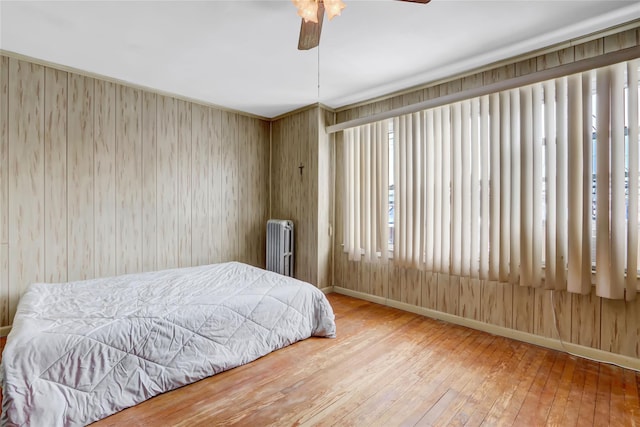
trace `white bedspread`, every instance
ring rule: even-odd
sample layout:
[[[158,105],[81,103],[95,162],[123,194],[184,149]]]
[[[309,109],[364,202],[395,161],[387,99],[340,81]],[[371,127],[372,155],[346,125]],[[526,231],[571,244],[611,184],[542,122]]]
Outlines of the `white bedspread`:
[[[33,284],[21,299],[3,355],[1,371],[3,378],[2,424],[40,426],[85,425],[162,393],[254,360],[270,352],[311,336],[335,337],[334,312],[322,292],[310,284],[236,262],[59,284]]]

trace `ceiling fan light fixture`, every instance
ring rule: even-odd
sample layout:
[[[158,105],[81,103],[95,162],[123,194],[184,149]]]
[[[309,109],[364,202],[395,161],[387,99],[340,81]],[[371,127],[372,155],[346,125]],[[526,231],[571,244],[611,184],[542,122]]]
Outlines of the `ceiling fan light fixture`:
[[[302,17],[302,21],[298,43],[298,50],[308,50],[319,46],[322,25],[325,9],[330,20],[337,16],[341,15],[341,12],[346,6],[342,0],[291,0],[298,10],[298,15]],[[432,0],[397,0],[401,1],[426,4]]]
[[[329,20],[331,20],[335,17],[341,15],[341,12],[346,6],[342,0],[323,0],[325,7]]]
[[[298,15],[306,22],[311,22],[318,23],[318,0],[292,0],[298,11]]]

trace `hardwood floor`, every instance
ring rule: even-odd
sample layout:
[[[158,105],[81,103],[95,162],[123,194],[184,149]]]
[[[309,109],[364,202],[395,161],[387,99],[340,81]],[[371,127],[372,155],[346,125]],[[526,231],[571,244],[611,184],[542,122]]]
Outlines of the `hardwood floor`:
[[[254,362],[157,397],[98,422],[96,426],[129,425],[147,426],[170,425],[336,425],[343,426],[448,425],[585,426],[640,426],[639,373],[574,357],[563,353],[441,322],[413,314],[332,293],[329,297],[336,314],[338,339],[312,338],[270,354]]]

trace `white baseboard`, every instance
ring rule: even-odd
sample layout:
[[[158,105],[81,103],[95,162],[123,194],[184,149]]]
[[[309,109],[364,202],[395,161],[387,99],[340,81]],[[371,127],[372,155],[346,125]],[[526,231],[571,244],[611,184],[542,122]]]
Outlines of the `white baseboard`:
[[[505,337],[552,349],[561,351],[581,357],[597,361],[616,365],[640,372],[640,359],[566,342],[562,342],[558,339],[545,337],[490,324],[413,305],[340,287],[335,285],[332,290],[337,293],[365,300],[436,319],[482,331],[492,334]]]
[[[333,286],[330,286],[319,289],[324,293],[327,294],[334,292],[334,288]]]

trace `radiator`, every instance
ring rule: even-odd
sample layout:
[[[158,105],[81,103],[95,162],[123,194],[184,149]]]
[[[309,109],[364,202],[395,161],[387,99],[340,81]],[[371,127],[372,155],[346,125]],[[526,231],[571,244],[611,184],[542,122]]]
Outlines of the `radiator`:
[[[267,223],[267,233],[266,264],[267,270],[279,273],[283,275],[293,277],[294,267],[294,260],[293,256],[294,244],[294,226],[292,220],[286,220],[270,219]]]

